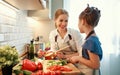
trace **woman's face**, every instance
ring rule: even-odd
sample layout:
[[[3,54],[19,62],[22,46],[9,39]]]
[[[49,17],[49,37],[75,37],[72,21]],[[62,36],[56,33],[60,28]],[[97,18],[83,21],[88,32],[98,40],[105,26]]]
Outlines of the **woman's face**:
[[[60,17],[59,15],[57,19],[55,19],[55,23],[58,30],[66,30],[68,22],[68,16],[65,14],[61,14]]]

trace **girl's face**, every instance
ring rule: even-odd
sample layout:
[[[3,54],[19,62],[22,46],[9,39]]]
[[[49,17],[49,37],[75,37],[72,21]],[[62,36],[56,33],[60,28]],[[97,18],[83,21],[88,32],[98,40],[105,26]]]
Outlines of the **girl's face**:
[[[66,30],[68,22],[68,16],[65,14],[63,14],[61,15],[57,17],[59,18],[55,19],[55,23],[58,30]]]
[[[82,18],[80,21],[79,19],[78,26],[79,30],[81,33],[85,33],[84,32],[83,28],[84,29],[83,21]]]

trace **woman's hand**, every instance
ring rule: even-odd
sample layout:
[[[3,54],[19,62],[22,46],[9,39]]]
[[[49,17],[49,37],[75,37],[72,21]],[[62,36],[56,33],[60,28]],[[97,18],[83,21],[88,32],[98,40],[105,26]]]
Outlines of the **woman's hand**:
[[[46,55],[46,52],[42,50],[39,50],[37,53],[38,57],[40,58],[44,56],[45,53]]]
[[[66,58],[65,55],[61,52],[56,52],[56,56],[61,59],[64,58]]]

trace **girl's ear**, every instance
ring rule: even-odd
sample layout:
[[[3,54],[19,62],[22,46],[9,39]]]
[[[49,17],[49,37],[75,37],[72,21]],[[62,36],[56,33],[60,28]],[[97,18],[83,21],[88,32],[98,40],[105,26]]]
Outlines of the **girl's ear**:
[[[81,24],[84,25],[85,25],[86,21],[85,23],[85,20],[81,19]]]
[[[82,19],[83,23],[83,25],[87,25],[87,24],[86,20]]]

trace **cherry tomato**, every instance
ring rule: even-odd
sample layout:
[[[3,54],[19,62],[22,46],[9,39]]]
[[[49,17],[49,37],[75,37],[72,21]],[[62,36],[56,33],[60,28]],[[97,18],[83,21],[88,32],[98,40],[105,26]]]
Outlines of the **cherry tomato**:
[[[37,67],[38,70],[42,70],[43,68],[43,66],[41,62],[38,62]]]

